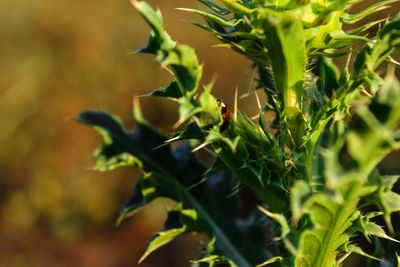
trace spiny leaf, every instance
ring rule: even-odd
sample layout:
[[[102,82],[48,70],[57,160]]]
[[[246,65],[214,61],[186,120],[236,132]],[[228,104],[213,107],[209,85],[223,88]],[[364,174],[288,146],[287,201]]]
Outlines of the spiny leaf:
[[[238,206],[236,197],[225,198],[231,193],[232,188],[235,184],[232,176],[226,172],[214,174],[207,182],[198,184],[202,179],[206,168],[199,163],[191,152],[191,148],[186,144],[179,146],[171,152],[169,145],[154,149],[165,142],[166,138],[147,125],[139,123],[134,130],[128,134],[122,128],[112,117],[103,112],[85,112],[78,117],[82,122],[99,127],[104,127],[104,132],[109,132],[112,137],[112,143],[116,144],[121,153],[128,152],[142,160],[145,174],[137,186],[133,195],[122,210],[118,222],[132,215],[140,208],[157,197],[167,197],[182,203],[187,207],[192,207],[197,211],[199,218],[206,223],[196,229],[216,238],[216,248],[241,266],[250,266],[247,259],[239,253],[237,247],[243,252],[254,257],[253,261],[260,261],[262,250],[256,251],[247,249],[249,242],[245,242],[248,229],[239,229],[234,220]],[[179,231],[171,232],[171,236],[178,236]],[[163,235],[157,243],[161,244],[164,239]],[[232,231],[237,237],[232,241]],[[194,183],[199,185],[188,190]],[[210,201],[218,197],[218,201]],[[225,212],[221,217],[221,210]],[[226,236],[228,231],[230,239]]]
[[[400,27],[400,17],[399,15],[394,18],[388,23],[379,31],[378,36],[379,37],[373,45],[368,44],[363,47],[361,51],[358,55],[354,64],[354,72],[352,75],[352,79],[356,80],[356,81],[351,89],[355,89],[362,83],[367,83],[375,93],[380,80],[378,75],[374,71],[384,60],[388,59],[388,57],[396,48],[400,46],[400,31],[398,30]]]
[[[145,252],[140,259],[139,264],[153,252],[159,248],[172,241],[178,237],[190,231],[193,224],[197,224],[197,214],[194,210],[190,209],[183,209],[179,207],[178,208],[168,213],[168,217],[164,226],[164,231],[156,233],[151,239],[148,243],[147,247]]]
[[[395,149],[394,140],[392,133],[400,121],[400,112],[398,108],[400,104],[400,85],[396,79],[390,77],[386,79],[385,86],[381,88],[376,97],[369,106],[363,106],[357,109],[357,116],[353,119],[353,123],[351,129],[348,134],[348,150],[351,155],[361,166],[365,170],[371,170],[389,153]]]
[[[394,3],[399,1],[397,0],[389,0],[387,1],[379,1],[379,2],[369,6],[361,11],[355,14],[346,14],[342,15],[342,18],[344,22],[348,24],[352,24],[357,22],[367,16],[379,11],[386,9],[390,7],[389,4]]]
[[[286,219],[282,214],[274,213],[271,212],[260,206],[258,206],[259,210],[261,211],[270,218],[274,220],[280,225],[281,229],[281,237],[284,238],[290,233],[290,227]]]
[[[240,137],[238,136],[233,139],[233,140],[224,136],[220,133],[220,131],[219,127],[213,127],[209,132],[206,138],[206,140],[205,142],[209,144],[216,143],[220,142],[226,144],[234,154],[235,153],[240,140]]]
[[[238,0],[220,0],[220,2],[224,3],[229,10],[234,13],[241,14],[250,14],[256,10],[254,9],[250,9],[245,6]]]
[[[132,216],[140,209],[155,199],[160,197],[164,197],[176,200],[178,200],[175,195],[180,193],[178,190],[171,190],[171,188],[175,188],[176,183],[175,185],[174,181],[169,181],[165,179],[160,175],[156,173],[145,173],[139,181],[135,187],[134,191],[131,197],[125,203],[120,211],[116,224],[117,225],[121,224],[122,221]]]
[[[269,265],[273,263],[280,262],[284,259],[283,258],[279,256],[274,256],[276,257],[273,257],[260,264],[259,264],[255,267],[261,267]]]
[[[76,119],[81,122],[92,125],[94,129],[95,129],[99,132],[103,139],[103,143],[97,148],[94,154],[96,161],[95,169],[99,171],[108,171],[125,166],[133,166],[135,165],[142,169],[142,161],[128,152],[124,152],[115,140],[122,136],[125,136],[126,134],[118,118],[103,114],[101,119],[98,115],[100,113],[90,112],[82,112]]]
[[[362,233],[367,239],[367,240],[371,242],[371,236],[375,236],[381,238],[400,243],[400,241],[397,240],[387,235],[382,227],[373,222],[369,220],[374,217],[383,214],[381,213],[370,213],[372,214],[368,214],[358,217],[353,226],[353,231],[358,231]]]
[[[76,120],[82,123],[88,124],[93,126],[96,130],[100,131],[99,133],[101,134],[106,144],[111,144],[113,139],[125,135],[125,132],[121,124],[119,119],[103,112],[97,112],[87,111],[81,113],[77,116]]]
[[[223,122],[221,111],[221,109],[217,101],[217,100],[211,93],[213,82],[212,82],[207,86],[206,86],[204,91],[201,94],[199,98],[199,102],[201,107],[201,113],[199,117],[200,120],[203,125],[207,128],[207,127],[211,127],[216,125],[221,126]]]
[[[399,243],[400,243],[400,241],[396,240],[397,239],[392,238],[386,234],[382,227],[372,222],[366,222],[364,226],[364,232],[363,232],[366,236],[370,236],[371,235],[386,239]]]
[[[177,128],[184,123],[196,115],[200,113],[202,109],[201,108],[198,104],[187,98],[183,97],[182,97],[178,100],[179,106],[179,118],[177,122],[175,123],[174,128]]]
[[[145,95],[146,96],[154,96],[165,97],[174,99],[178,99],[183,96],[179,88],[177,81],[176,80],[172,82],[168,85],[168,86],[156,89],[153,91]]]
[[[400,196],[396,193],[391,190],[394,184],[399,178],[399,176],[382,176],[376,168],[370,175],[369,180],[370,187],[376,187],[373,191],[363,199],[367,203],[376,205],[383,213],[385,221],[388,227],[390,232],[393,233],[393,227],[391,221],[391,213],[393,212],[400,211]]]
[[[387,203],[388,207],[389,213],[397,212],[400,211],[400,196],[399,194],[392,191],[388,191],[390,192],[385,192],[384,195],[385,202]]]
[[[351,29],[345,32],[348,34],[352,34],[350,35],[358,34],[362,32],[364,32],[376,25],[378,25],[388,19],[386,18],[382,18],[384,19],[375,20],[377,21],[368,22],[362,25],[357,28],[356,28]]]
[[[171,138],[166,141],[166,143],[169,143],[177,141],[184,140],[192,139],[197,140],[204,141],[205,137],[203,132],[196,122],[192,122],[188,124],[187,124],[183,131],[175,133]]]
[[[189,94],[190,96],[194,95],[197,89],[199,81],[201,77],[202,73],[202,68],[199,64],[198,60],[193,48],[185,45],[178,45],[172,50],[167,51],[167,55],[165,55],[159,59],[162,64],[166,66],[170,66],[175,76],[180,89],[183,95]]]
[[[242,19],[238,19],[226,20],[224,18],[214,14],[207,12],[195,9],[185,8],[177,8],[180,10],[189,12],[194,13],[200,15],[206,19],[210,20],[221,25],[221,26],[230,27],[234,27],[243,21]]]
[[[350,253],[355,253],[365,257],[379,261],[383,261],[382,260],[366,253],[359,247],[356,245],[350,244],[346,246],[345,251],[346,251]]]
[[[238,267],[235,263],[223,256],[219,255],[209,255],[209,256],[196,260],[191,261],[191,262],[196,264],[207,263],[209,267],[219,266],[220,264],[226,266],[224,265],[228,265],[230,267]]]
[[[221,7],[217,5],[211,1],[207,0],[199,0],[200,2],[204,4],[210,8],[214,11],[222,15],[225,15],[229,13],[229,11],[228,10]]]
[[[110,154],[108,154],[113,152],[110,146],[104,146],[99,149],[95,151],[95,155],[96,161],[95,170],[102,171],[110,171],[120,167],[137,166],[142,169],[142,164],[140,160],[128,153],[124,153],[115,155]]]
[[[307,211],[310,215],[314,228],[304,230],[300,236],[299,247],[299,251],[295,258],[297,266],[334,266],[338,252],[342,246],[349,242],[350,236],[345,232],[352,226],[352,222],[360,216],[356,211],[356,206],[358,202],[357,194],[361,184],[357,181],[352,181],[345,187],[349,190],[343,193],[343,199],[331,197],[322,193],[313,195],[306,203]],[[355,180],[359,177],[352,177]]]
[[[165,31],[163,25],[162,15],[159,11],[155,11],[149,4],[143,1],[130,0],[133,5],[139,12],[144,18],[153,30],[153,34],[150,43],[154,44],[157,43],[157,49],[168,50],[175,48],[175,42],[171,38]],[[155,50],[150,52],[156,52]]]
[[[143,52],[150,52],[157,55],[157,59],[161,64],[172,72],[176,79],[170,85],[165,88],[157,89],[149,95],[169,97],[177,99],[180,103],[180,115],[179,120],[175,126],[178,126],[200,111],[193,98],[197,90],[199,81],[202,74],[202,67],[199,65],[197,57],[194,51],[191,47],[184,45],[177,45],[164,30],[163,23],[160,12],[154,11],[151,6],[144,2],[140,2],[132,0],[133,5],[141,14],[152,28],[153,32],[150,34],[149,43],[147,47],[141,50]]]

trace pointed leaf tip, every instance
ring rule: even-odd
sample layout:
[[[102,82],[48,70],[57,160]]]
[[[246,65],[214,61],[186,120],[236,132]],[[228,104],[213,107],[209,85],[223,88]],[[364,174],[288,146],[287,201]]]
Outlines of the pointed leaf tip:
[[[283,258],[279,256],[274,256],[276,257],[273,257],[260,264],[259,264],[256,266],[254,267],[261,267],[269,265],[273,263],[280,262],[284,259]]]
[[[257,206],[257,208],[267,216],[274,220],[275,221],[280,225],[281,229],[281,237],[283,238],[289,234],[290,232],[290,228],[288,223],[284,215],[276,213],[273,213],[261,206]]]
[[[145,252],[139,260],[138,262],[139,264],[143,262],[150,254],[159,248],[172,241],[173,240],[186,232],[186,227],[182,227],[182,228],[173,229],[163,232],[156,233],[151,239],[148,244],[147,248]]]

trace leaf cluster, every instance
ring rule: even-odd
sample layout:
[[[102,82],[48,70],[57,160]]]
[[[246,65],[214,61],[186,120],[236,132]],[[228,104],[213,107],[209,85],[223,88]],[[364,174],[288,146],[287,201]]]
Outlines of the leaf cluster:
[[[281,266],[340,266],[353,253],[388,262],[388,266],[394,266],[395,252],[369,256],[354,240],[354,236],[361,235],[371,242],[373,237],[396,242],[376,221],[377,217],[383,217],[390,234],[394,232],[390,215],[400,210],[400,195],[392,189],[399,177],[381,174],[378,165],[387,155],[400,148],[400,136],[398,129],[400,122],[400,83],[389,69],[385,78],[376,70],[386,61],[394,61],[390,56],[400,45],[400,15],[386,21],[378,20],[351,29],[354,23],[386,7],[394,1],[381,1],[356,13],[348,13],[349,9],[360,1],[316,0],[300,1],[286,0],[219,0],[220,4],[207,0],[200,0],[208,10],[182,9],[203,16],[205,23],[194,23],[213,34],[226,47],[244,55],[251,60],[258,73],[256,90],[265,93],[267,101],[260,106],[259,115],[255,121],[239,111],[236,102],[233,110],[226,110],[212,93],[212,83],[200,87],[202,68],[193,49],[188,46],[175,43],[164,29],[161,14],[145,2],[132,1],[134,6],[151,27],[148,44],[137,52],[154,54],[160,64],[173,75],[173,79],[167,87],[155,89],[148,96],[163,97],[179,103],[179,119],[175,126],[183,129],[167,138],[144,121],[137,104],[135,108],[136,127],[131,131],[125,130],[117,119],[103,112],[83,112],[77,119],[97,129],[103,137],[103,143],[96,152],[96,168],[102,171],[118,167],[135,165],[141,169],[143,174],[131,197],[122,208],[118,222],[122,221],[156,198],[165,197],[177,201],[176,209],[170,210],[163,230],[153,236],[141,260],[163,245],[182,235],[192,232],[201,232],[210,237],[198,259],[193,261],[193,266],[216,266],[221,263],[239,267],[272,265]],[[213,166],[205,166],[197,160],[195,151],[206,148],[215,158]],[[246,206],[245,192],[251,192],[260,208]],[[347,66],[339,68],[332,58],[348,56]],[[381,22],[380,30],[371,36],[367,36],[367,30]],[[264,118],[266,112],[273,112],[275,120],[268,125]],[[351,25],[348,31],[343,30],[344,25]],[[170,144],[174,142],[179,142],[174,149]],[[244,219],[241,215],[244,209],[247,213]]]

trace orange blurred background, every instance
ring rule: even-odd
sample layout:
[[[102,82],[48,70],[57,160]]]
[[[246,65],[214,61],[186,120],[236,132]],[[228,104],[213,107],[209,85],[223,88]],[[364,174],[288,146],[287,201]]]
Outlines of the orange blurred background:
[[[104,109],[121,117],[128,128],[134,125],[131,114],[133,97],[167,84],[171,79],[170,75],[159,67],[151,55],[128,55],[129,52],[145,44],[150,30],[128,1],[61,0],[57,1],[2,0],[0,4],[0,119],[1,123],[0,140],[0,267],[65,267],[69,266],[90,267],[120,267],[137,266],[137,260],[144,251],[145,245],[153,232],[162,228],[166,209],[174,204],[167,201],[157,201],[117,228],[114,224],[119,208],[129,195],[139,173],[132,169],[123,169],[107,173],[92,171],[93,161],[91,154],[100,140],[94,131],[75,122],[73,118],[81,111],[87,109]],[[238,87],[240,92],[247,92],[251,79],[250,62],[229,50],[210,47],[218,42],[207,33],[195,27],[188,22],[200,19],[179,11],[174,7],[201,7],[197,1],[170,0],[147,1],[162,10],[165,20],[165,27],[173,38],[181,43],[187,43],[195,48],[201,62],[205,63],[203,82],[209,82],[214,76],[218,77],[215,87],[216,95],[228,104],[232,103],[234,89]],[[188,260],[195,256],[200,246],[197,238],[185,237],[163,248],[143,262],[142,267],[173,267],[188,266]],[[141,98],[142,108],[147,119],[168,134],[177,117],[175,104],[155,98]],[[251,115],[254,100],[243,100]]]

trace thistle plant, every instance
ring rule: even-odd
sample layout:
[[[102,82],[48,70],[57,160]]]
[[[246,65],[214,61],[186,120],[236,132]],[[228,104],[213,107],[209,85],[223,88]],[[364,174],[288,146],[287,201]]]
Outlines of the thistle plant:
[[[265,94],[264,103],[260,100],[259,113],[256,120],[241,112],[236,99],[230,109],[212,94],[213,83],[201,85],[202,67],[193,49],[186,45],[176,43],[165,31],[161,14],[145,2],[132,0],[133,5],[151,27],[148,44],[136,52],[153,54],[162,66],[174,76],[170,84],[150,92],[147,96],[162,97],[179,103],[179,119],[174,127],[180,130],[168,138],[148,124],[141,113],[137,103],[134,108],[136,127],[132,130],[125,130],[118,119],[102,111],[87,111],[80,114],[76,120],[94,127],[102,134],[103,142],[95,152],[96,168],[102,172],[122,166],[137,166],[143,173],[132,195],[123,206],[119,216],[118,223],[131,216],[154,199],[162,197],[176,201],[176,207],[168,212],[164,230],[153,235],[140,262],[155,250],[180,236],[193,232],[203,233],[209,237],[197,259],[193,259],[190,266],[282,266],[321,267],[342,266],[351,253],[368,257],[370,266],[398,266],[396,228],[392,224],[391,215],[400,210],[400,195],[392,190],[399,176],[385,175],[377,166],[390,153],[400,148],[400,85],[394,74],[395,61],[391,56],[400,46],[400,16],[371,21],[368,16],[389,6],[393,1],[381,1],[353,14],[349,9],[361,1],[353,0],[313,0],[301,1],[279,0],[200,0],[205,9],[181,9],[199,15],[204,22],[193,24],[211,33],[221,42],[219,46],[234,50],[251,60],[256,76],[257,85],[254,95]],[[196,154],[201,149],[208,151],[215,161],[210,167],[200,162]],[[363,237],[375,247],[375,251],[368,254],[357,237]],[[257,205],[248,205],[245,195],[250,195],[256,199]],[[338,66],[336,58],[345,58],[348,62],[343,66]],[[273,114],[273,119],[267,122],[265,114]],[[353,25],[363,19],[368,22],[358,26]]]

